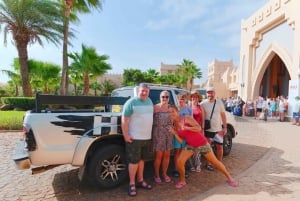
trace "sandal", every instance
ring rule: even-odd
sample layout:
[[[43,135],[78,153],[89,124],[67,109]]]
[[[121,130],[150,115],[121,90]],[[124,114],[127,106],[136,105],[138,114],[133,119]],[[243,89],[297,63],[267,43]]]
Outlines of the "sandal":
[[[166,183],[170,183],[171,182],[171,178],[168,176],[164,176],[164,180]]]
[[[162,183],[162,181],[160,177],[156,177],[155,176],[154,181],[158,184]]]
[[[136,186],[139,188],[148,189],[146,190],[151,190],[152,188],[152,186],[145,181],[143,180],[139,182],[138,181]]]
[[[135,184],[130,184],[128,190],[128,195],[133,197],[134,196],[138,195],[137,194]]]
[[[226,181],[229,186],[236,187],[238,186],[238,182],[236,180],[232,179]]]
[[[176,189],[180,189],[184,187],[185,185],[186,187],[186,182],[178,182],[175,186]]]

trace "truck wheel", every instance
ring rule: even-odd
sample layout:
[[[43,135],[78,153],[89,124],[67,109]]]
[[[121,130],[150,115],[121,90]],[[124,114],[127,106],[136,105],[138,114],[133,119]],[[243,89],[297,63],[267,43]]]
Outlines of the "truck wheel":
[[[125,151],[123,147],[116,145],[110,145],[106,147],[96,151],[94,157],[93,155],[89,164],[88,174],[93,185],[105,188],[112,188],[117,186],[124,182],[128,174],[126,161],[125,156]]]
[[[226,156],[230,154],[232,146],[232,134],[230,129],[229,128],[226,135],[224,135],[223,140],[223,155]]]

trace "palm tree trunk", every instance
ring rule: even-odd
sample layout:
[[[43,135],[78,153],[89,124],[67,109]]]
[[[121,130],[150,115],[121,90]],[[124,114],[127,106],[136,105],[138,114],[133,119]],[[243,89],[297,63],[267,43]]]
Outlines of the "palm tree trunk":
[[[68,49],[68,45],[69,27],[69,19],[71,10],[73,3],[73,1],[71,0],[65,0],[66,5],[65,9],[65,13],[64,26],[63,24],[64,28],[63,51],[63,60],[62,73],[60,90],[60,94],[63,95],[69,94],[68,93],[68,55],[67,57]]]
[[[61,79],[60,94],[62,95],[66,95],[68,92],[68,55],[67,57],[68,49],[68,31],[69,23],[68,18],[67,18],[64,23],[64,31],[63,48],[63,58],[62,75]]]
[[[83,95],[86,95],[86,97],[89,93],[89,72],[87,72],[86,74],[85,72],[84,79],[84,86]]]
[[[28,61],[28,57],[27,44],[19,43],[21,44],[17,44],[18,56],[19,56],[20,72],[22,83],[23,96],[27,97],[31,97],[32,95],[32,91],[31,86],[29,80],[29,73],[27,61]]]

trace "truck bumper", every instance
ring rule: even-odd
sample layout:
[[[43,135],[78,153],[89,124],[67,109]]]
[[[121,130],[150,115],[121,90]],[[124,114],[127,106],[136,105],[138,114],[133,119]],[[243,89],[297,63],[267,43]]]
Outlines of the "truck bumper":
[[[17,169],[29,169],[31,164],[29,158],[28,152],[26,150],[26,142],[24,140],[20,139],[13,151],[12,158],[16,165]]]

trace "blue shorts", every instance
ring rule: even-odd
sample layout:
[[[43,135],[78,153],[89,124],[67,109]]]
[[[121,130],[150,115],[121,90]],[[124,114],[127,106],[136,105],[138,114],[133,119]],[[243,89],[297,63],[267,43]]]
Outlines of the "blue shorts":
[[[184,148],[186,145],[186,141],[185,140],[181,143],[180,144],[174,136],[173,141],[173,148],[175,149]]]

